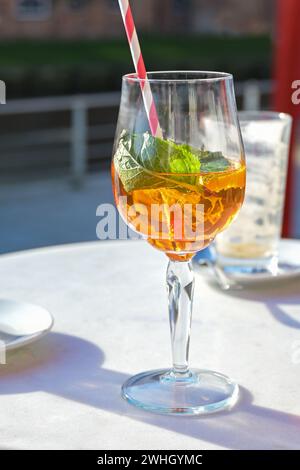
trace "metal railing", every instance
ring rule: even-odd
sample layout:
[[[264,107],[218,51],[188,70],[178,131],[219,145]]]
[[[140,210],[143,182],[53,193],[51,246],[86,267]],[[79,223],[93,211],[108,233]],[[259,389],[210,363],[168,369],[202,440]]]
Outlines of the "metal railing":
[[[110,108],[115,109],[119,106],[120,96],[119,92],[81,95],[62,97],[52,97],[18,100],[8,101],[6,105],[0,106],[0,116],[17,115],[27,115],[56,112],[63,112],[67,111],[71,113],[70,128],[42,129],[20,133],[1,135],[0,146],[13,147],[17,145],[23,148],[27,145],[48,145],[61,143],[70,145],[71,152],[70,167],[71,179],[75,187],[80,187],[83,182],[87,169],[89,146],[89,141],[93,139],[100,139],[100,146],[105,144],[101,144],[101,140],[105,141],[113,139],[115,123],[106,123],[95,126],[88,125],[88,111],[94,109],[105,109]],[[248,81],[235,84],[236,96],[241,102],[241,110],[257,110],[261,108],[262,96],[270,95],[273,85],[271,81]]]

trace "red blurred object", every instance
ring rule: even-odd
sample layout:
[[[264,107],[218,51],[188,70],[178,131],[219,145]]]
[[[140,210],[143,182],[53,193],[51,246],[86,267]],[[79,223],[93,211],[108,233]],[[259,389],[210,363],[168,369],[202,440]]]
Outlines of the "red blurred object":
[[[274,77],[276,84],[273,99],[273,108],[277,111],[289,113],[293,116],[294,120],[292,135],[292,141],[289,159],[289,164],[286,195],[283,230],[283,236],[291,236],[292,222],[293,189],[294,187],[293,175],[295,142],[295,129],[296,121],[300,116],[300,104],[293,104],[292,99],[292,95],[295,90],[292,87],[293,82],[300,79],[300,46],[299,35],[300,13],[300,0],[277,0],[277,25],[275,49]]]

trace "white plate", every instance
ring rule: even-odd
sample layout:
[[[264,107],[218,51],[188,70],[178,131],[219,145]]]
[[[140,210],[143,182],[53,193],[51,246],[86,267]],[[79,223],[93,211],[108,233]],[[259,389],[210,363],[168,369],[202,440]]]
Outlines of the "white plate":
[[[5,299],[0,299],[0,345],[3,346],[3,342],[6,351],[16,349],[33,342],[39,339],[49,332],[53,326],[54,320],[52,316],[47,310],[40,306],[28,303]]]

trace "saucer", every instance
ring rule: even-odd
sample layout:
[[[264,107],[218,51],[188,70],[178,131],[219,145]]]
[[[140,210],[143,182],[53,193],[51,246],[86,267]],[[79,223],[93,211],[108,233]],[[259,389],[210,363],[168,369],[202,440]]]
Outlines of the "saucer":
[[[16,349],[28,344],[36,341],[49,332],[53,326],[54,320],[51,314],[44,308],[40,306],[24,302],[7,299],[0,299],[0,347],[5,348],[6,351]]]
[[[245,269],[243,273],[238,266],[236,269],[232,266],[228,267],[222,267],[227,277],[234,280],[240,285],[252,285],[265,283],[280,282],[300,278],[300,256],[299,241],[288,239],[281,239],[279,243],[279,255],[278,268],[274,274],[267,270],[263,271],[260,269],[256,271],[252,268],[248,271]],[[197,272],[201,272],[203,268],[197,266],[197,262],[195,259],[196,269]],[[210,271],[209,280],[213,280],[213,274],[211,270],[206,271]]]

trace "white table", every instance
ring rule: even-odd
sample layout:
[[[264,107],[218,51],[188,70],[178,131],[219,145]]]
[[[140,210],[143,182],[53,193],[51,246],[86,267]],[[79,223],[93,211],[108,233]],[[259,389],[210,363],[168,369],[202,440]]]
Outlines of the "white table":
[[[0,297],[19,299],[37,303],[49,309],[56,319],[53,332],[36,343],[9,354],[7,365],[0,365],[1,423],[0,448],[29,449],[91,449],[205,449],[300,448],[300,280],[276,284],[264,289],[244,291],[234,295],[218,291],[197,276],[191,347],[191,365],[220,371],[235,378],[242,387],[241,401],[230,413],[197,418],[170,417],[153,415],[134,408],[120,398],[120,387],[128,376],[143,370],[170,365],[170,346],[165,285],[166,257],[143,242],[126,242],[102,242],[71,245],[2,256],[0,260]],[[287,246],[300,259],[300,244]]]

